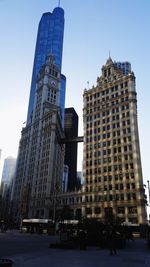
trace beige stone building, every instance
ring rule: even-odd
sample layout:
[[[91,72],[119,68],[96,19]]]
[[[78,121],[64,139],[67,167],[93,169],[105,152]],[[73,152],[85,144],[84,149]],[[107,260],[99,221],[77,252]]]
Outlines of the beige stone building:
[[[84,148],[83,163],[84,189],[84,196],[82,208],[83,214],[87,217],[99,218],[106,223],[113,220],[120,222],[126,222],[142,224],[146,222],[146,218],[142,172],[140,155],[139,140],[137,118],[137,104],[135,80],[134,74],[130,69],[130,63],[114,63],[110,57],[102,68],[102,72],[101,76],[97,78],[97,84],[90,89],[84,91],[84,106],[83,110],[84,128]]]

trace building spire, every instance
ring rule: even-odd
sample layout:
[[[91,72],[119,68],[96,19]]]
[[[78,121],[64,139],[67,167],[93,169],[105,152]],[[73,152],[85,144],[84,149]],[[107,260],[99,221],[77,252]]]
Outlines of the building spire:
[[[60,7],[60,0],[58,0],[58,7]]]

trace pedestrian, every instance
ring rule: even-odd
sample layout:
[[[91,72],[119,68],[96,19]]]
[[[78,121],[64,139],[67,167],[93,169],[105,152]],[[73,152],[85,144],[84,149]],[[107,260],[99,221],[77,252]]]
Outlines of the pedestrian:
[[[116,255],[117,253],[116,247],[117,245],[117,234],[114,228],[111,228],[108,235],[108,243],[110,254],[111,255]]]
[[[78,234],[78,237],[80,250],[86,250],[87,245],[86,240],[87,242],[87,236],[85,230],[80,230]]]

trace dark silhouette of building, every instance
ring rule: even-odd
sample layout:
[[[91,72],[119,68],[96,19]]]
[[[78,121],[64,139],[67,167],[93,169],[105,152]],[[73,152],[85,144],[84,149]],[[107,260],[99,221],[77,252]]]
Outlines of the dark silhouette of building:
[[[69,169],[68,172],[68,191],[71,191],[79,187],[77,177],[77,142],[73,142],[74,139],[78,137],[78,116],[74,108],[65,108],[65,114],[64,129],[66,141],[65,144],[65,165],[67,165]]]

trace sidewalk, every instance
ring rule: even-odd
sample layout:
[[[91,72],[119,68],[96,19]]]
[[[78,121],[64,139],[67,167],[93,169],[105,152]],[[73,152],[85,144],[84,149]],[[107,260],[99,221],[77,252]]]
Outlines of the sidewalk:
[[[87,250],[83,251],[77,249],[73,250],[54,249],[48,248],[43,252],[37,253],[39,252],[29,254],[15,255],[12,259],[14,263],[13,267],[48,267],[46,266],[55,267],[110,267],[108,266],[115,267],[150,267],[150,249],[147,248],[145,240],[138,239],[134,242],[130,242],[125,249],[118,250],[117,256],[110,256],[109,251],[105,249],[101,249],[94,247],[88,247]]]

